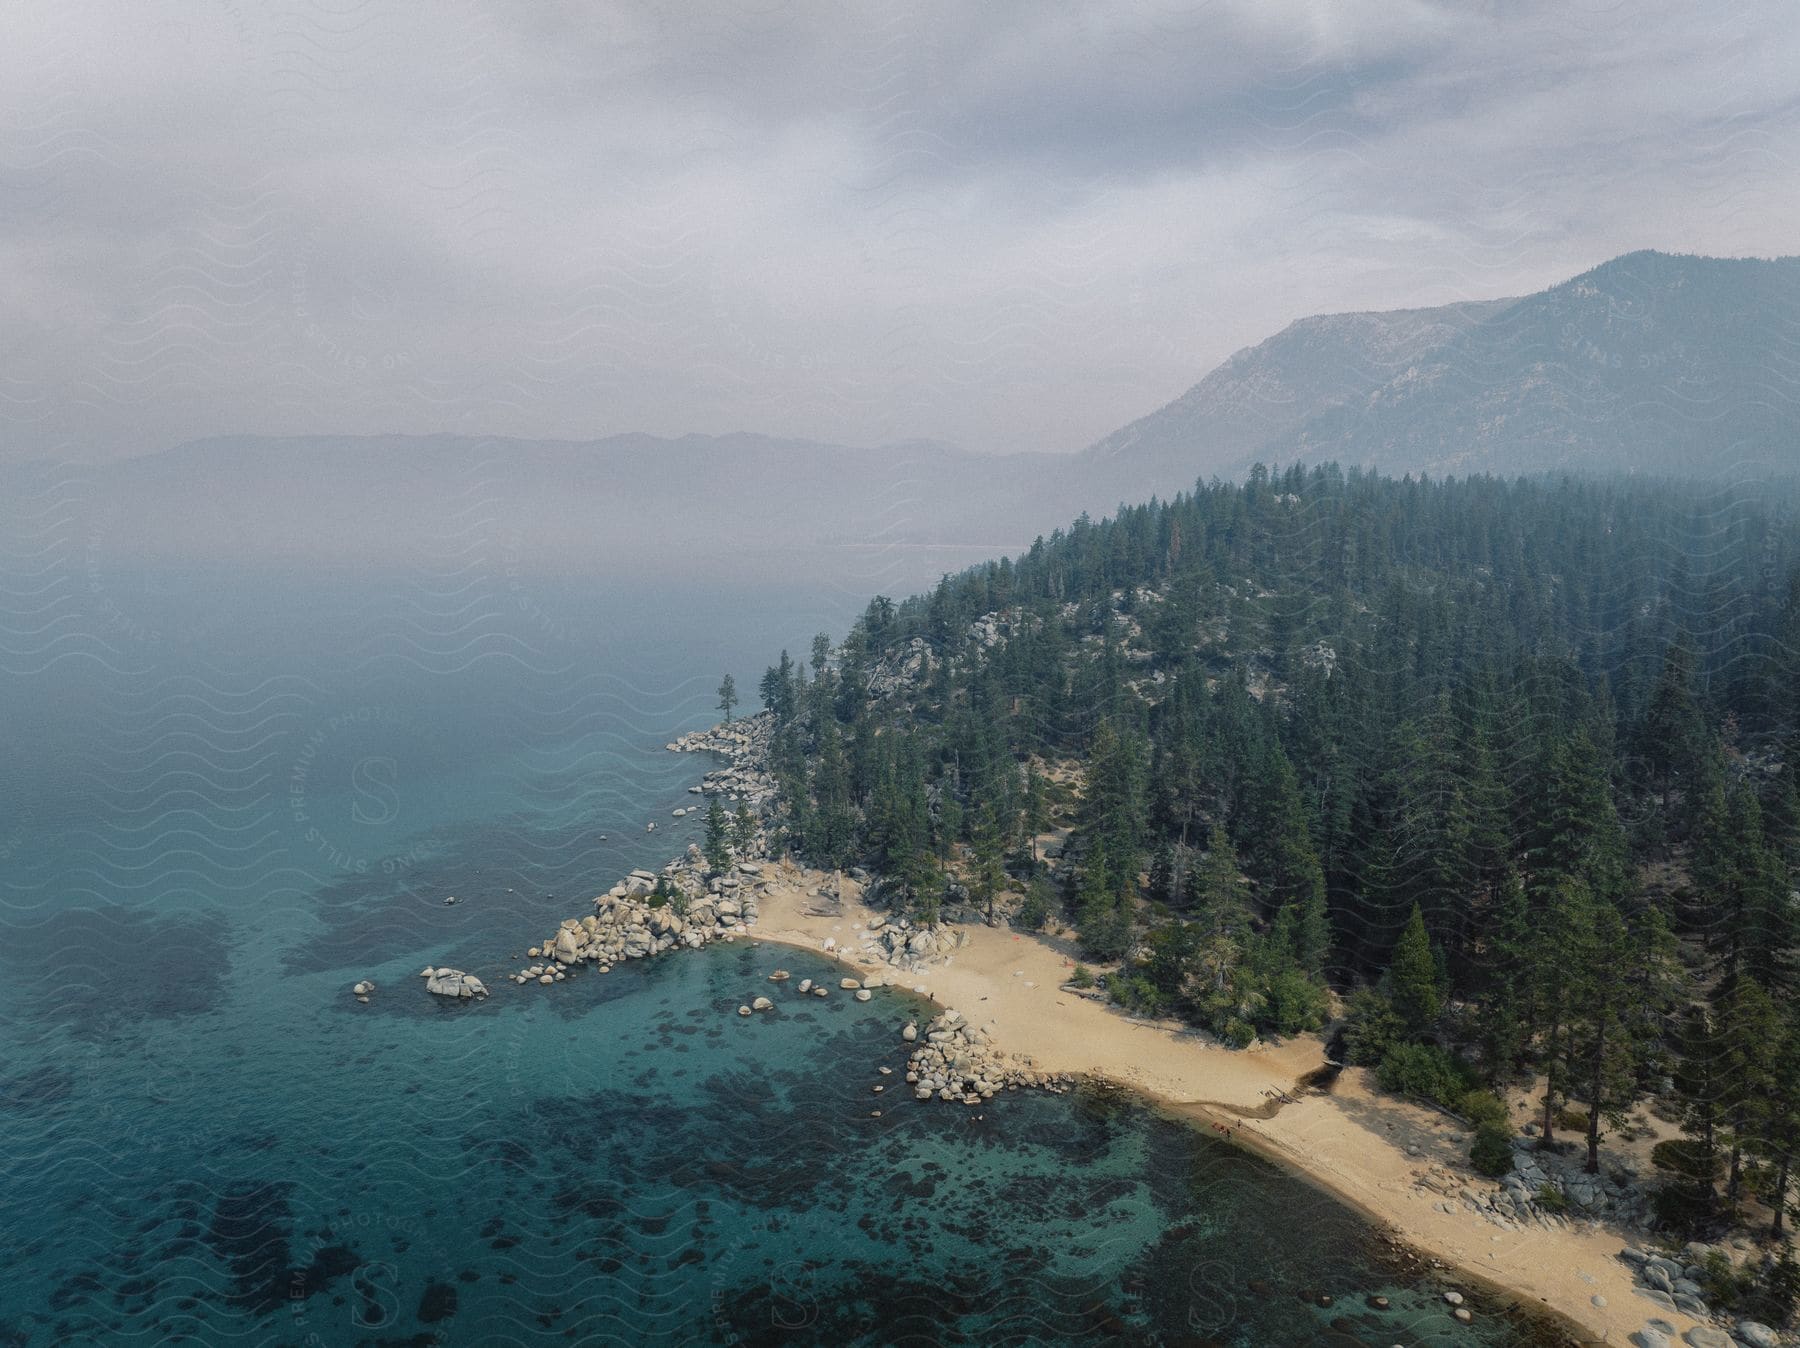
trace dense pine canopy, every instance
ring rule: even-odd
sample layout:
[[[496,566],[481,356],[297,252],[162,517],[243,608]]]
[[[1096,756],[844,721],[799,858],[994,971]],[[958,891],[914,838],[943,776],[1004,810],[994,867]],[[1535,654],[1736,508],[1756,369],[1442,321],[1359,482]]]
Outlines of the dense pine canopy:
[[[1777,1071],[1754,1065],[1696,1087],[1692,1056],[1754,1033],[1774,1059],[1794,1060],[1800,830],[1800,538],[1792,483],[1715,489],[1637,480],[1402,480],[1326,467],[1253,474],[1060,530],[1019,558],[977,567],[901,604],[878,597],[838,649],[816,641],[809,670],[784,654],[760,685],[774,715],[788,845],[825,866],[866,859],[882,872],[892,901],[930,921],[950,894],[994,915],[1014,892],[1025,924],[1063,912],[1120,1002],[1204,1024],[1229,1042],[1323,1027],[1335,993],[1348,999],[1346,1050],[1399,1086],[1457,1103],[1473,1085],[1545,1077],[1544,1132],[1553,1135],[1564,1100],[1583,1102],[1590,1159],[1608,1121],[1650,1092],[1682,1097],[1737,1181],[1748,1150],[1774,1164],[1782,1189],[1800,1119],[1744,1085]],[[1042,862],[1035,840],[1055,822],[1073,828],[1057,867]]]

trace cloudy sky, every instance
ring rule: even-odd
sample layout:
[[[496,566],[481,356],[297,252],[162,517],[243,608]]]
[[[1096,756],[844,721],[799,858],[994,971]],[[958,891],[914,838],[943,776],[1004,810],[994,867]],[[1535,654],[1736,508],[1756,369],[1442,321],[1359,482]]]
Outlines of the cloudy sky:
[[[1456,0],[1215,0],[1203,3],[612,3],[360,3],[356,0],[10,0],[0,76],[0,456],[116,457],[217,433],[437,432],[567,437],[744,429],[862,445],[929,436],[984,450],[1074,450],[1174,396],[1223,357],[1303,314],[1529,292],[1639,246],[1727,255],[1800,253],[1800,7],[1787,0]]]

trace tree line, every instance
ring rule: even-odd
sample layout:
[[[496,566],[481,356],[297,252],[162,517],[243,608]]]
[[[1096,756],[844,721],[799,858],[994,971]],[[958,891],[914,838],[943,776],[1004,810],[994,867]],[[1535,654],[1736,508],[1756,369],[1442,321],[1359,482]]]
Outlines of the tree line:
[[[1679,1114],[1689,1141],[1672,1153],[1667,1217],[1697,1229],[1757,1197],[1781,1230],[1800,1131],[1800,1021],[1794,996],[1800,921],[1800,542],[1792,483],[1749,492],[1634,480],[1417,480],[1325,467],[1264,470],[1059,530],[1021,556],[974,568],[900,603],[877,597],[839,646],[821,635],[804,663],[783,654],[758,687],[776,722],[773,761],[781,802],[777,842],[826,867],[865,859],[881,873],[891,902],[929,922],[950,898],[1026,923],[1071,921],[1115,998],[1145,1012],[1184,1016],[1231,1043],[1321,1028],[1340,999],[1345,1056],[1376,1067],[1384,1082],[1469,1112],[1491,1166],[1511,1130],[1484,1089],[1541,1079],[1540,1141],[1572,1133],[1597,1168],[1601,1139],[1647,1097]],[[1035,843],[1055,823],[1071,830],[1058,867],[1047,866]]]

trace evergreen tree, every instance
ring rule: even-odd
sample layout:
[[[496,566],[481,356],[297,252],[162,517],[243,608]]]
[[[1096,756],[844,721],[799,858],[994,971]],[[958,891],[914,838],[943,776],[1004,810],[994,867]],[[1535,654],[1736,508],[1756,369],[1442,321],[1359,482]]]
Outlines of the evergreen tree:
[[[1003,863],[1003,833],[991,802],[979,811],[972,839],[969,893],[977,905],[983,910],[986,924],[991,927],[996,925],[995,902],[1006,878]]]
[[[1667,956],[1658,939],[1648,947],[1634,944],[1623,917],[1611,903],[1599,902],[1588,907],[1578,937],[1580,945],[1567,953],[1581,971],[1571,1012],[1574,1039],[1572,1073],[1588,1106],[1586,1171],[1597,1174],[1602,1121],[1621,1127],[1626,1112],[1639,1096],[1639,1062],[1660,1028],[1653,1014],[1659,995],[1646,1000],[1647,986],[1629,975],[1633,967],[1660,966]]]
[[[1768,1200],[1772,1213],[1769,1234],[1778,1240],[1784,1235],[1790,1185],[1796,1158],[1800,1153],[1800,1009],[1790,1003],[1786,1008],[1779,1043],[1775,1053],[1771,1092],[1764,1119],[1764,1135],[1758,1148],[1775,1166],[1775,1174]]]
[[[1767,1126],[1781,1060],[1782,1026],[1779,1012],[1766,991],[1754,979],[1743,977],[1734,980],[1724,991],[1717,1010],[1720,1034],[1718,1071],[1722,1087],[1722,1113],[1728,1149],[1726,1201],[1736,1203],[1742,1183],[1742,1160],[1746,1149],[1753,1149]]]
[[[1534,944],[1532,916],[1523,885],[1514,874],[1501,884],[1491,920],[1490,931],[1482,951],[1484,971],[1476,1023],[1487,1079],[1496,1083],[1511,1075],[1523,1060],[1531,1036]]]
[[[739,702],[735,682],[731,674],[726,672],[717,691],[719,708],[723,713],[725,723],[729,724],[732,719],[732,709]]]
[[[730,854],[728,848],[728,828],[726,816],[717,795],[709,797],[705,826],[705,837],[703,852],[710,870],[715,873],[723,872],[730,867]]]
[[[754,848],[758,829],[757,819],[750,809],[747,802],[740,802],[732,822],[731,835],[731,842],[737,853],[741,857],[750,855]]]
[[[1539,1034],[1537,1052],[1545,1078],[1540,1145],[1547,1148],[1553,1145],[1557,1110],[1566,1097],[1577,1070],[1575,1035],[1578,1013],[1588,975],[1572,954],[1587,947],[1595,899],[1580,879],[1566,879],[1544,897],[1530,951],[1527,976],[1532,990],[1534,1021]]]
[[[1682,633],[1666,651],[1661,672],[1637,732],[1635,748],[1644,773],[1666,807],[1672,782],[1689,781],[1706,748],[1706,735],[1694,689],[1696,654],[1686,635]]]
[[[1215,824],[1209,837],[1207,850],[1188,873],[1186,903],[1198,928],[1209,937],[1240,937],[1249,931],[1252,906],[1249,886],[1241,872],[1238,856],[1222,826]]]
[[[1442,1011],[1442,997],[1438,976],[1438,969],[1420,907],[1415,904],[1393,952],[1389,970],[1389,1000],[1407,1033],[1415,1039],[1427,1035],[1435,1026]]]
[[[1718,1141],[1725,1090],[1718,1047],[1718,1029],[1709,1007],[1694,1004],[1685,1011],[1673,1040],[1677,1058],[1672,1076],[1683,1132],[1698,1144],[1693,1177],[1696,1209],[1710,1212],[1714,1206],[1719,1152]]]

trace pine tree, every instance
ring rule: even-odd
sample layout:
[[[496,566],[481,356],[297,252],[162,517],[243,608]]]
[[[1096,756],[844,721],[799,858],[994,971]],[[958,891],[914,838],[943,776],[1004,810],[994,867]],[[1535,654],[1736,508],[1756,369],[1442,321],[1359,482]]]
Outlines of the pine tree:
[[[1741,1189],[1743,1152],[1754,1145],[1766,1125],[1780,1061],[1782,1027],[1779,1012],[1766,991],[1753,979],[1741,976],[1724,989],[1718,1009],[1720,1040],[1719,1077],[1723,1087],[1722,1105],[1728,1148],[1726,1201],[1735,1204]]]
[[[1209,837],[1207,851],[1189,871],[1185,899],[1197,926],[1210,937],[1240,937],[1248,931],[1252,906],[1249,887],[1241,871],[1238,857],[1225,830],[1215,823]]]
[[[1389,999],[1409,1035],[1416,1039],[1423,1037],[1434,1028],[1442,1011],[1442,993],[1439,985],[1437,964],[1426,929],[1421,909],[1416,903],[1394,949],[1389,969]]]
[[[1572,954],[1586,947],[1594,898],[1582,880],[1564,880],[1542,900],[1528,958],[1528,982],[1532,989],[1535,1028],[1539,1031],[1538,1055],[1545,1078],[1540,1146],[1552,1147],[1557,1109],[1566,1096],[1576,1070],[1574,1034],[1586,973]]]
[[[1276,914],[1292,908],[1297,959],[1315,971],[1322,966],[1329,939],[1324,909],[1324,878],[1313,843],[1293,768],[1278,744],[1268,744],[1257,761],[1245,823],[1251,839],[1246,855],[1269,897],[1269,908]]]
[[[724,676],[717,691],[719,707],[723,713],[725,723],[729,724],[732,719],[732,709],[739,702],[734,677],[728,672]]]
[[[1515,875],[1509,875],[1499,886],[1481,955],[1482,977],[1475,1023],[1487,1079],[1496,1084],[1512,1074],[1523,1060],[1530,1035],[1531,989],[1532,916],[1523,885]]]
[[[722,873],[730,867],[730,855],[727,844],[728,830],[726,816],[718,798],[715,794],[709,798],[705,827],[705,839],[703,850],[710,870],[715,873]]]
[[[972,840],[970,878],[970,893],[976,904],[983,909],[986,925],[996,926],[995,903],[1006,879],[1003,863],[1004,835],[991,803],[984,805],[978,813]]]
[[[731,837],[732,844],[740,857],[749,856],[754,848],[758,827],[757,819],[750,809],[747,802],[740,802],[732,822]]]
[[[1778,1239],[1784,1235],[1789,1188],[1796,1159],[1800,1154],[1800,1009],[1790,1004],[1787,1008],[1778,1049],[1774,1056],[1773,1085],[1764,1122],[1764,1135],[1758,1149],[1775,1164],[1776,1173],[1768,1201],[1772,1211],[1770,1235]]]
[[[1684,632],[1666,651],[1661,672],[1636,735],[1636,752],[1651,784],[1666,807],[1672,782],[1689,779],[1706,746],[1705,730],[1694,691],[1696,653]]]
[[[1697,1207],[1710,1212],[1715,1200],[1715,1178],[1718,1161],[1718,1139],[1726,1084],[1721,1080],[1717,1025],[1709,1008],[1696,1004],[1685,1011],[1675,1036],[1676,1060],[1672,1079],[1684,1134],[1698,1142],[1699,1152],[1694,1177]]]
[[[1634,948],[1624,920],[1612,903],[1600,902],[1589,907],[1579,935],[1579,945],[1566,953],[1581,971],[1571,1014],[1575,1044],[1572,1074],[1588,1107],[1586,1171],[1597,1174],[1602,1120],[1619,1127],[1638,1093],[1636,1069],[1654,1026],[1633,1012],[1641,1006],[1641,992],[1626,975],[1633,965]]]

